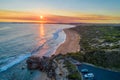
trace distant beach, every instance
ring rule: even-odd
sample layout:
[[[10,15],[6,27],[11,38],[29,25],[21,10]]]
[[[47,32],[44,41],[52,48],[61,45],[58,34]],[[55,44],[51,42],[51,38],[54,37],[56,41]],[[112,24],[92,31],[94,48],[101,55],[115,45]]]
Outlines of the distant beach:
[[[68,29],[64,29],[64,31],[66,34],[66,38],[65,42],[58,47],[55,53],[55,55],[60,54],[60,53],[63,54],[74,52],[76,52],[80,51],[80,45],[79,44],[80,38],[79,34],[70,28]]]

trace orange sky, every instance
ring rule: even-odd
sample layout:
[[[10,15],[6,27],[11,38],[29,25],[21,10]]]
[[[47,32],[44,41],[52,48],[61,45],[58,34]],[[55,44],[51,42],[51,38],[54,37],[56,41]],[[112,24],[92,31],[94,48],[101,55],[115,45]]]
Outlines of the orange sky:
[[[51,13],[46,14],[42,14],[38,12],[28,12],[16,11],[4,10],[0,10],[0,22],[47,22],[62,23],[68,23],[73,22],[73,23],[77,22],[92,23],[120,23],[120,17],[118,16],[114,16],[108,15],[110,16],[106,15],[99,15],[91,14],[89,13],[90,14],[77,12],[72,11],[74,12],[61,11],[61,12],[59,11],[57,12],[61,13],[59,14],[49,14]],[[44,18],[43,19],[42,21],[40,18],[41,14]],[[59,15],[61,14],[62,13],[62,15]]]

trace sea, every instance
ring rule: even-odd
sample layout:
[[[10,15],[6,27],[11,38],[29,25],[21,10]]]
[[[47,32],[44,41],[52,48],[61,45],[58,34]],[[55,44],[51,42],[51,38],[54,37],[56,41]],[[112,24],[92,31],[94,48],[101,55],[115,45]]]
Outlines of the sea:
[[[41,72],[37,70],[28,70],[26,66],[27,66],[26,62],[27,58],[35,54],[39,54],[38,53],[42,56],[46,56],[50,57],[53,53],[54,54],[59,45],[63,43],[65,41],[66,37],[66,35],[63,29],[74,27],[73,25],[57,24],[38,24],[20,23],[0,23],[0,80],[37,80],[38,76],[38,73],[40,76]]]

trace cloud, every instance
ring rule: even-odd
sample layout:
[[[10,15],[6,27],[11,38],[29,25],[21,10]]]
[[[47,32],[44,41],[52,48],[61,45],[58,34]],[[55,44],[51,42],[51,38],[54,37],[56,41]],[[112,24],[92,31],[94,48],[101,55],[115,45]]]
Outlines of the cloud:
[[[84,14],[77,15],[79,14],[76,15],[78,16],[68,15],[70,16],[56,15],[48,15],[44,16],[44,21],[49,22],[57,22],[55,23],[59,22],[63,23],[76,22],[92,22],[96,23],[97,22],[102,22],[100,23],[104,22],[108,23],[113,21],[114,22],[120,23],[120,17],[112,16],[101,15],[87,14],[82,15]],[[14,22],[12,21],[16,22],[20,22],[18,21],[23,22],[39,22],[40,20],[39,16],[41,15],[39,15],[34,13],[28,12],[22,12],[12,11],[0,10],[0,21],[3,22],[7,22],[7,21],[11,22],[9,21]]]

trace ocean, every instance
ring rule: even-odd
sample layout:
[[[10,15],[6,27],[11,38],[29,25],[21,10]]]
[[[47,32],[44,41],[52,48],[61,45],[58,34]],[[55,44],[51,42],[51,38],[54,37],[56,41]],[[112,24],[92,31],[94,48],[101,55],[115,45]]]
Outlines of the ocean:
[[[35,80],[37,74],[40,74],[40,71],[32,71],[27,69],[26,66],[26,59],[31,56],[38,53],[42,56],[48,56],[50,57],[55,51],[59,45],[65,41],[66,37],[65,33],[64,33],[63,29],[73,27],[73,25],[54,24],[33,24],[21,23],[23,24],[17,23],[0,23],[0,80]]]

